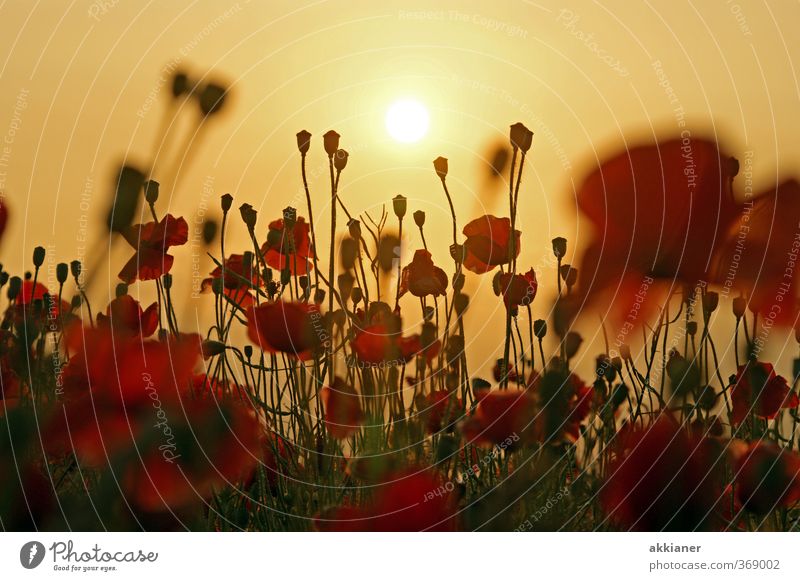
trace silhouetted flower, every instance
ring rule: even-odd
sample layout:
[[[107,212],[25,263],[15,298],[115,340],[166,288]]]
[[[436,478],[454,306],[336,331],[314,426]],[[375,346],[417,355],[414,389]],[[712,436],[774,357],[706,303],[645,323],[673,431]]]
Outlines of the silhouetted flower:
[[[325,423],[328,433],[333,437],[339,439],[346,439],[357,431],[364,420],[364,413],[361,407],[359,396],[352,387],[340,378],[336,377],[332,386],[325,386],[322,391],[322,396],[325,409]]]
[[[777,375],[772,364],[760,362],[751,362],[738,368],[735,383],[731,389],[731,396],[733,408],[733,421],[738,424],[752,413],[760,418],[773,419],[782,408],[797,408],[800,403],[800,399],[796,393],[792,391],[787,381],[784,377]]]
[[[433,162],[434,167],[436,172],[439,177],[443,179],[447,176],[448,172],[448,159],[443,157],[437,157]]]
[[[304,359],[308,359],[321,344],[321,316],[316,305],[304,303],[278,301],[250,307],[247,311],[248,335],[251,341],[265,351],[272,352],[281,352]]]
[[[182,218],[176,218],[168,214],[159,223],[155,221],[140,225],[133,226],[124,232],[125,240],[137,251],[119,273],[119,278],[129,285],[136,280],[155,280],[171,270],[175,258],[167,253],[170,247],[182,245],[188,241],[188,223]]]
[[[510,141],[512,148],[516,149],[518,148],[524,152],[527,152],[530,148],[532,144],[533,133],[522,123],[518,122],[510,126]]]
[[[144,337],[149,337],[155,332],[158,326],[158,303],[153,303],[144,311],[139,302],[129,295],[124,294],[111,301],[107,307],[105,315],[101,313],[97,314],[98,324],[111,327],[116,333]]]
[[[305,155],[308,151],[310,147],[310,142],[312,134],[304,129],[296,134],[298,150],[299,150],[301,154]]]
[[[336,131],[331,130],[323,134],[324,148],[329,157],[333,157],[336,153],[339,148],[339,144],[340,136]]]
[[[491,271],[496,266],[509,263],[509,247],[511,240],[511,224],[509,218],[500,218],[490,215],[486,215],[469,222],[463,229],[463,233],[466,237],[464,244],[465,252],[464,267],[473,272],[480,274]],[[515,242],[514,247],[517,256],[519,256],[521,231],[515,230]]]
[[[426,250],[420,249],[415,252],[412,262],[402,269],[400,285],[400,297],[408,292],[417,297],[445,295],[448,284],[448,277],[444,270],[435,266],[430,253]]]
[[[790,507],[800,499],[800,457],[793,451],[781,448],[770,442],[752,442],[736,462],[735,469],[736,494],[739,501],[745,509],[760,514],[764,514],[781,507]]]
[[[499,273],[496,277],[495,294],[499,295],[502,294],[506,307],[514,309],[520,306],[527,306],[531,304],[536,295],[538,288],[538,283],[534,270],[531,268],[527,273],[523,274]]]

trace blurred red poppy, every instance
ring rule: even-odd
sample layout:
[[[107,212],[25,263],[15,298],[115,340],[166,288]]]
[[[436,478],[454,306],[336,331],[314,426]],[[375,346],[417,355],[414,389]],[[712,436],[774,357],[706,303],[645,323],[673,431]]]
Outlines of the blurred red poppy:
[[[731,396],[733,407],[733,419],[736,424],[741,423],[751,412],[760,418],[773,419],[783,408],[797,408],[800,403],[800,399],[796,393],[792,391],[787,381],[784,377],[777,375],[772,364],[760,362],[751,362],[738,368],[735,385],[731,389]]]
[[[370,365],[378,365],[390,362],[396,362],[401,356],[397,343],[397,333],[390,332],[384,324],[373,324],[357,330],[354,338],[350,344],[360,362]]]
[[[263,282],[258,273],[257,264],[252,263],[257,259],[251,255],[250,261],[244,261],[244,254],[232,254],[224,260],[225,270],[223,285],[223,291],[228,298],[245,310],[254,304],[254,299],[251,293],[251,289],[263,286]],[[210,274],[210,278],[204,279],[201,284],[202,292],[209,292],[212,288],[213,279],[223,278],[222,266],[217,266]]]
[[[400,288],[400,297],[408,292],[417,297],[445,295],[448,284],[448,277],[444,270],[435,266],[430,253],[426,250],[420,249],[415,252],[412,262],[402,269]]]
[[[800,253],[800,226],[797,221],[800,214],[800,182],[790,179],[762,193],[750,205],[745,204],[741,211],[741,217],[724,232],[724,243],[717,261],[716,281],[727,290],[737,289],[746,295],[749,308],[769,318],[772,323],[794,326],[798,320],[798,289],[800,285],[799,269],[792,267]]]
[[[287,228],[283,219],[279,219],[270,223],[266,243],[262,246],[261,251],[267,264],[274,269],[281,271],[288,268],[293,275],[305,275],[313,268],[314,250],[311,246],[309,233],[310,227],[303,217],[298,217],[292,229]]]
[[[495,294],[499,296],[502,294],[504,302],[507,308],[515,309],[521,306],[527,306],[531,304],[536,295],[538,288],[538,282],[534,270],[531,268],[527,273],[523,274],[499,273],[496,277]]]
[[[546,371],[544,375],[534,372],[528,380],[528,386],[538,405],[539,413],[536,418],[534,430],[537,441],[566,440],[574,442],[578,440],[582,423],[588,416],[591,410],[594,396],[594,389],[592,385],[587,385],[574,373],[567,374],[557,371]]]
[[[415,403],[421,419],[425,425],[427,432],[433,434],[445,429],[451,429],[461,416],[462,412],[462,403],[455,393],[442,390],[435,390],[426,395],[420,395],[416,398]]]
[[[490,215],[486,215],[469,222],[463,229],[463,234],[467,237],[464,243],[465,253],[463,265],[470,271],[480,274],[491,271],[495,266],[509,263],[509,247],[511,239],[511,223],[509,218],[500,218]],[[515,255],[519,256],[521,231],[515,230]]]
[[[438,355],[441,349],[441,341],[437,339],[429,345],[425,346],[422,342],[422,337],[419,333],[404,337],[397,338],[397,345],[402,357],[405,362],[410,362],[416,357],[420,356],[424,357],[427,362],[434,360]]]
[[[770,442],[753,442],[737,460],[735,468],[735,487],[737,498],[745,509],[761,514],[767,513],[780,507],[789,507],[800,500],[800,457],[795,452],[781,448]]]
[[[339,439],[344,439],[355,433],[363,422],[364,416],[359,396],[353,387],[337,376],[332,386],[324,386],[321,395],[323,399],[325,410],[325,423],[329,434],[333,437]]]
[[[152,222],[131,226],[124,234],[124,238],[137,251],[119,273],[119,278],[128,284],[132,283],[136,280],[153,280],[170,271],[174,261],[174,257],[167,253],[170,247],[184,245],[188,239],[188,225],[183,217],[176,218],[168,214],[159,222]]]
[[[622,529],[644,531],[688,531],[713,529],[719,526],[713,511],[722,495],[722,452],[717,443],[692,433],[670,418],[662,417],[646,428],[637,427],[617,436],[617,452],[607,470],[607,476],[600,491],[600,499],[609,519]]]
[[[610,295],[615,319],[622,320],[635,308],[638,314],[652,312],[658,294],[651,287],[654,280],[664,279],[669,282],[681,280],[690,284],[710,280],[712,260],[738,210],[730,190],[732,167],[730,159],[715,142],[687,137],[668,140],[656,144],[633,147],[606,161],[587,177],[577,192],[578,206],[595,228],[595,239],[582,258],[582,292],[594,298]]]
[[[128,334],[134,336],[149,337],[155,332],[158,326],[158,303],[153,303],[144,311],[139,302],[129,295],[122,295],[113,299],[106,309],[106,314],[98,313],[97,318],[98,326],[109,326],[118,334]]]
[[[272,352],[281,352],[307,360],[321,344],[322,320],[317,305],[306,303],[277,301],[251,306],[247,311],[248,336],[251,341],[265,351]]]
[[[492,391],[480,395],[480,400],[472,415],[468,417],[462,426],[462,432],[469,443],[482,446],[503,445],[506,449],[514,447],[512,443],[530,441],[536,416],[536,408],[535,401],[528,390],[510,390]]]

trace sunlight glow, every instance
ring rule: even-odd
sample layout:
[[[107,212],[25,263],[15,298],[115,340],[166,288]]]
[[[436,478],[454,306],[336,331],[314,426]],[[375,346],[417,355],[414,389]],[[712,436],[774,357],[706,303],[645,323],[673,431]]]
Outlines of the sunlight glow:
[[[425,106],[418,101],[411,99],[405,99],[394,102],[388,109],[385,123],[388,134],[397,141],[405,143],[411,143],[419,141],[427,133],[429,124],[429,115]]]

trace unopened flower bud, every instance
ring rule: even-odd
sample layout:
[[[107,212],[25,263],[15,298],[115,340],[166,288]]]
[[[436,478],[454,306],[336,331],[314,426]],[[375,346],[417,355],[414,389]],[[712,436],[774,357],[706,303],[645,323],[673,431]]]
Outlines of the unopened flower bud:
[[[354,304],[358,304],[362,300],[363,296],[363,290],[359,287],[353,287],[351,293],[350,298]]]
[[[318,305],[320,305],[324,303],[325,302],[326,292],[324,289],[319,289],[319,288],[315,290],[314,295],[314,303]]]
[[[71,309],[74,310],[79,309],[83,301],[82,300],[82,296],[78,294],[73,296],[70,303]]]
[[[119,283],[115,288],[115,297],[120,298],[118,297],[124,296],[128,294],[128,285],[124,283]]]
[[[354,277],[349,272],[345,272],[337,277],[337,286],[341,298],[342,304],[345,304],[350,298],[355,281]]]
[[[702,304],[704,313],[709,314],[713,313],[717,309],[719,301],[719,297],[718,293],[713,291],[709,291],[704,294],[702,298]]]
[[[468,308],[469,304],[469,297],[464,293],[459,292],[454,295],[453,300],[453,304],[457,315],[462,316]]]
[[[77,260],[73,260],[70,264],[70,268],[72,277],[77,280],[80,276],[82,271],[82,266],[81,262]]]
[[[572,332],[568,332],[564,340],[565,351],[567,359],[570,359],[576,355],[583,341],[582,337],[578,333]]]
[[[225,350],[226,347],[224,343],[218,341],[210,340],[205,340],[202,344],[202,354],[205,359],[218,355],[222,354]]]
[[[152,180],[148,180],[144,182],[144,186],[145,198],[148,204],[154,204],[157,202],[159,195],[159,182]]]
[[[69,265],[66,263],[58,263],[56,267],[56,277],[57,281],[61,284],[65,283],[69,275]]]
[[[732,302],[732,309],[734,314],[737,319],[741,319],[744,315],[746,310],[746,300],[742,297],[735,297]]]
[[[349,233],[352,238],[356,240],[360,240],[362,236],[360,221],[352,219],[348,223],[348,227]]]
[[[533,327],[534,331],[534,335],[540,340],[544,338],[547,334],[547,324],[545,320],[539,319],[534,321]]]
[[[562,258],[566,255],[567,247],[567,240],[562,237],[557,237],[552,240],[552,244],[553,252],[556,258]]]
[[[241,216],[248,229],[252,232],[255,228],[257,220],[257,211],[249,204],[245,203],[240,206],[240,210]]]
[[[354,268],[358,255],[358,242],[352,238],[347,237],[342,239],[340,247],[340,255],[342,267],[348,270]]]
[[[533,134],[524,124],[519,122],[510,126],[510,140],[512,148],[516,149],[518,148],[525,153],[529,150],[532,144]]]
[[[622,344],[620,347],[620,356],[623,360],[628,361],[632,360],[630,346],[627,344]]]
[[[10,301],[15,301],[21,289],[22,285],[22,281],[20,277],[15,276],[10,278],[7,292],[7,296]]]
[[[245,356],[248,360],[252,358],[253,354],[253,347],[250,345],[245,345],[244,350],[244,354]]]
[[[230,209],[232,207],[233,199],[232,195],[229,193],[225,193],[221,198],[221,207],[224,213],[227,213]]]
[[[172,81],[171,90],[173,98],[178,98],[188,93],[189,91],[189,82],[188,75],[182,71],[176,71],[173,76]]]
[[[560,274],[562,278],[565,282],[568,288],[572,288],[577,280],[577,269],[572,268],[572,266],[568,264],[563,264],[560,269]]]
[[[220,85],[213,83],[208,83],[203,89],[198,96],[200,109],[203,116],[210,116],[219,112],[224,105],[226,96],[226,89]]]
[[[697,322],[695,321],[691,321],[687,322],[686,330],[688,335],[691,336],[695,336],[697,332],[698,328]]]
[[[41,267],[45,260],[46,252],[44,248],[40,246],[34,247],[33,256],[33,260],[34,266],[38,268]]]
[[[296,134],[298,148],[301,154],[304,155],[309,151],[312,134],[306,130],[302,130]]]
[[[162,277],[162,281],[164,288],[168,290],[172,288],[173,279],[172,275],[169,273],[165,273]]]
[[[425,212],[421,210],[418,210],[413,213],[413,218],[416,225],[420,228],[424,227],[426,216]]]
[[[224,290],[224,280],[222,277],[212,278],[211,284],[212,290],[215,295],[221,295]]]

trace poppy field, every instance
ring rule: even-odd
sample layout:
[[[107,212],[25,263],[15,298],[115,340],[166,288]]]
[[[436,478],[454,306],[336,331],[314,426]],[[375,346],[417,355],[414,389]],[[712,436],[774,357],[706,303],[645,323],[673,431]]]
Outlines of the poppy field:
[[[213,267],[194,291],[204,295],[212,325],[198,332],[173,298],[191,282],[172,271],[191,235],[189,220],[167,212],[156,172],[127,164],[119,168],[106,224],[109,240],[130,252],[119,268],[114,299],[102,305],[92,298],[82,262],[51,264],[44,246],[36,247],[27,272],[0,272],[0,287],[5,298],[0,336],[0,527],[9,530],[401,531],[796,531],[800,517],[800,445],[796,358],[800,342],[797,263],[800,246],[800,182],[765,183],[754,196],[741,197],[738,155],[716,139],[678,135],[612,152],[576,188],[577,207],[595,237],[578,248],[561,236],[551,240],[556,277],[546,278],[518,258],[527,238],[517,225],[526,169],[536,162],[534,133],[521,123],[510,125],[502,173],[507,211],[500,215],[465,215],[450,180],[459,171],[440,156],[429,166],[431,187],[451,211],[449,262],[435,263],[425,214],[403,195],[387,196],[380,214],[357,210],[338,191],[348,177],[347,136],[297,132],[296,171],[306,197],[303,203],[264,215],[241,194],[215,193],[222,222],[201,227]],[[492,315],[497,364],[488,376],[476,372],[468,355],[470,319],[484,316],[465,290],[466,280],[482,277],[492,286],[502,316]],[[213,117],[225,102],[226,88],[212,84],[192,87],[180,73],[172,79],[174,97],[195,101],[203,117]],[[307,160],[325,163],[330,188],[312,190],[307,179]],[[0,232],[19,210],[5,197],[0,208]],[[578,331],[586,322],[597,327],[601,349]],[[764,358],[769,344],[784,345],[780,359]],[[43,285],[45,269],[54,269],[57,287]],[[330,220],[314,219],[325,203]]]

